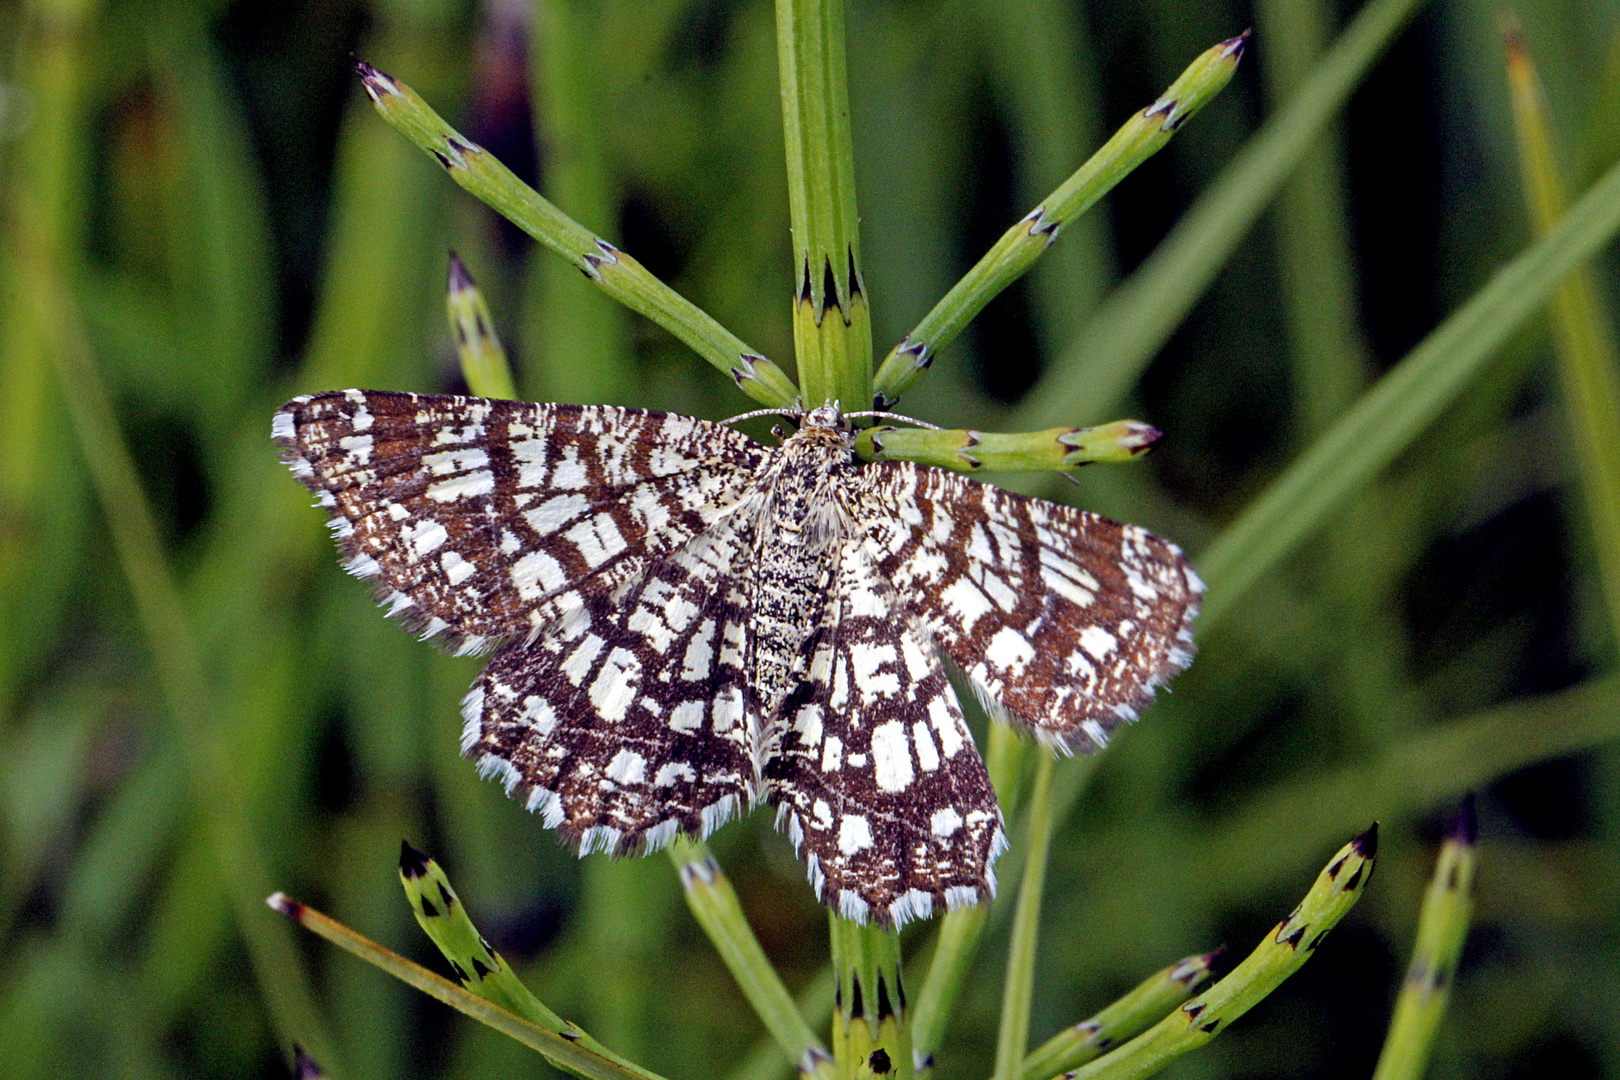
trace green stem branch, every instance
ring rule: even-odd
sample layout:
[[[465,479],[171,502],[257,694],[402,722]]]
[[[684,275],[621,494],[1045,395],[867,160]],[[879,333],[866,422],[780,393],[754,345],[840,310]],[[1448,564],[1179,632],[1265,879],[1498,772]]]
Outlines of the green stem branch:
[[[1472,794],[1465,799],[1441,848],[1434,875],[1424,897],[1415,947],[1373,1080],[1421,1080],[1430,1058],[1430,1052],[1447,1004],[1471,919],[1473,885],[1478,862],[1474,803]]]
[[[1012,434],[963,430],[881,427],[866,429],[856,439],[856,454],[864,460],[910,461],[966,473],[982,471],[1074,471],[1089,464],[1131,461],[1145,453],[1163,434],[1158,430],[1139,421],[1120,421],[1091,428],[1056,427],[1045,431]]]
[[[1231,973],[1141,1035],[1098,1060],[1064,1075],[1067,1080],[1139,1080],[1155,1073],[1180,1056],[1203,1045],[1273,991],[1308,960],[1329,930],[1354,906],[1370,877],[1376,848],[1376,824],[1337,852],[1299,905]]]
[[[465,989],[370,940],[330,917],[278,892],[267,898],[267,905],[312,932],[404,982],[542,1054],[560,1068],[590,1080],[661,1080],[655,1074],[627,1069],[597,1051],[529,1021]]]
[[[796,386],[777,366],[747,346],[707,314],[654,277],[633,258],[597,236],[534,191],[492,155],[461,135],[405,84],[362,62],[357,65],[366,90],[383,117],[412,142],[435,158],[458,184],[537,240],[565,258],[612,297],[666,329],[731,378],[742,391],[768,407],[791,407],[799,395]]]
[[[931,364],[938,351],[954,339],[990,300],[1026,273],[1056,240],[1061,230],[1170,141],[1176,131],[1228,84],[1241,60],[1248,36],[1247,32],[1204,51],[1156,101],[1131,117],[1114,136],[1036,208],[1012,226],[902,341],[888,354],[875,377],[876,409],[887,409],[907,391]]]
[[[418,924],[438,948],[465,987],[527,1021],[594,1052],[646,1080],[659,1080],[654,1074],[606,1048],[576,1024],[560,1017],[528,990],[504,958],[480,934],[439,864],[407,843],[402,843],[399,871],[401,882]]]
[[[830,1080],[831,1055],[813,1032],[769,961],[746,920],[733,887],[705,845],[687,839],[676,839],[669,848],[670,858],[678,870],[690,909],[772,1037],[802,1074]]]
[[[1086,1020],[1064,1029],[1024,1059],[1021,1080],[1043,1080],[1074,1069],[1093,1060],[1162,1019],[1210,976],[1212,963],[1221,950],[1189,957],[1155,973],[1127,994]]]

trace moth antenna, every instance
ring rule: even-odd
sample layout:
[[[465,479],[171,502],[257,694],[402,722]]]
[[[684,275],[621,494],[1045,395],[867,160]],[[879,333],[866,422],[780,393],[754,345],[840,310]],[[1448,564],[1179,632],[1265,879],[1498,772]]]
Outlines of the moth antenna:
[[[943,430],[939,426],[900,414],[877,410],[863,410],[843,414],[845,418],[872,417],[895,420],[932,430]]]
[[[718,422],[722,425],[731,425],[746,420],[762,416],[771,415],[783,416],[796,420],[803,417],[804,411],[800,409],[767,408],[752,411],[737,415]]]

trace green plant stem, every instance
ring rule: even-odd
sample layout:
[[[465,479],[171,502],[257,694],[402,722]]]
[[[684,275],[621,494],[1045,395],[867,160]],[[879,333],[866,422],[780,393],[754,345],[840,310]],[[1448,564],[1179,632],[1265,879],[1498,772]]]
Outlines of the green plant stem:
[[[1250,140],[1139,269],[1099,307],[1077,338],[1022,401],[1010,426],[1035,429],[1066,422],[1094,423],[1113,410],[1178,326],[1267,205],[1374,62],[1423,0],[1372,0],[1361,9],[1298,92]]]
[[[516,400],[518,396],[505,352],[497,336],[485,301],[460,258],[452,252],[447,287],[447,309],[452,337],[456,346],[463,376],[473,394],[481,397]]]
[[[749,1002],[777,1044],[804,1076],[830,1077],[831,1056],[823,1043],[816,1037],[770,963],[747,922],[732,885],[704,844],[678,837],[669,847],[669,856],[679,872],[689,908],[728,967]]]
[[[918,1074],[926,1074],[933,1067],[933,1056],[941,1044],[952,1013],[961,994],[992,912],[991,904],[983,903],[950,911],[942,918],[932,959],[914,1007],[912,1032],[915,1064]],[[1034,749],[1006,724],[991,722],[985,755],[986,767],[1005,818],[1016,818],[1022,803],[1022,767]]]
[[[1473,886],[1478,863],[1473,795],[1466,797],[1441,848],[1434,874],[1423,901],[1415,947],[1373,1080],[1420,1080],[1429,1062],[1431,1049],[1448,1001],[1471,919]]]
[[[1219,955],[1218,951],[1192,956],[1157,972],[1128,993],[1088,1019],[1064,1029],[1024,1059],[1020,1080],[1043,1080],[1074,1069],[1098,1057],[1162,1019],[1210,976],[1212,962]]]
[[[1581,266],[1569,275],[1553,296],[1551,319],[1560,384],[1573,436],[1573,448],[1590,523],[1614,648],[1620,648],[1620,360],[1611,323],[1603,309],[1598,286],[1590,266]],[[1552,141],[1549,118],[1536,71],[1516,31],[1507,34],[1508,71],[1525,193],[1535,236],[1547,236],[1565,216],[1568,202]]]
[[[657,1080],[654,1074],[606,1048],[576,1024],[563,1019],[538,999],[521,981],[505,959],[480,934],[440,865],[407,843],[402,843],[399,874],[416,921],[449,963],[463,986],[531,1023],[562,1036],[610,1060],[647,1080]]]
[[[1194,61],[1155,102],[1132,116],[1114,136],[1036,208],[1012,226],[902,341],[888,354],[875,377],[875,408],[885,409],[895,402],[922,376],[940,349],[952,341],[990,300],[1026,273],[1056,240],[1061,230],[1170,141],[1174,133],[1228,84],[1240,61],[1247,41],[1247,33],[1209,48]]]
[[[776,23],[794,260],[794,336],[800,382],[807,407],[838,400],[846,411],[865,408],[872,399],[872,352],[870,318],[862,275],[847,86],[843,0],[776,0]]]
[[[1121,421],[1090,428],[1054,428],[1039,432],[1009,434],[964,430],[880,427],[866,429],[856,437],[856,454],[864,460],[905,460],[966,473],[981,471],[1074,471],[1089,464],[1127,462],[1144,454],[1163,434],[1157,429],[1137,421]]]
[[[1055,761],[1052,753],[1043,749],[1038,755],[1029,800],[1028,824],[1025,839],[1027,850],[1011,936],[1004,985],[994,1080],[1020,1080],[1027,1047],[1040,916],[1052,828],[1051,786]]]
[[[829,962],[811,979],[795,998],[799,1010],[813,1029],[827,1023],[831,1016],[836,984],[833,969]],[[767,1035],[758,1041],[733,1071],[727,1076],[726,1080],[776,1080],[785,1057],[776,1041]]]
[[[234,902],[237,920],[274,1022],[286,1042],[313,1047],[330,1068],[337,1057],[291,938],[264,920],[256,907],[269,864],[252,832],[242,794],[233,781],[232,764],[219,740],[208,680],[173,571],[164,552],[156,524],[70,296],[36,233],[18,222],[20,246],[37,270],[29,280],[36,317],[52,329],[49,352],[81,453],[95,489],[153,661],[164,702],[181,736],[191,792],[209,839],[222,884]]]
[[[1530,315],[1544,305],[1569,272],[1600,250],[1620,228],[1620,166],[1615,166],[1592,186],[1548,234],[1495,273],[1489,282],[1370,389],[1332,429],[1296,460],[1202,553],[1197,565],[1209,588],[1200,617],[1200,631],[1206,634],[1257,581],[1398,454],[1478,375],[1494,352]]]
[[[878,1074],[908,1080],[913,1076],[913,1051],[908,1006],[902,980],[900,944],[897,931],[874,923],[859,924],[829,911],[832,962],[837,982],[833,1023],[833,1049],[839,1080],[865,1080]]]
[[[459,986],[368,939],[326,915],[276,891],[265,900],[269,907],[292,921],[398,979],[542,1054],[558,1067],[589,1080],[660,1080],[655,1073],[629,1070],[591,1048],[545,1028]]]
[[[1376,825],[1341,849],[1322,872],[1299,906],[1232,972],[1148,1030],[1102,1058],[1065,1075],[1068,1080],[1137,1080],[1155,1073],[1180,1056],[1208,1042],[1275,989],[1305,963],[1331,928],[1354,906],[1370,876],[1376,849]]]
[[[414,144],[435,158],[458,184],[571,263],[615,299],[663,327],[729,376],[744,393],[767,406],[789,408],[798,397],[797,388],[780,368],[750,348],[696,306],[659,281],[630,256],[601,239],[531,189],[489,153],[461,136],[405,84],[364,63],[358,65],[364,85],[381,115]]]

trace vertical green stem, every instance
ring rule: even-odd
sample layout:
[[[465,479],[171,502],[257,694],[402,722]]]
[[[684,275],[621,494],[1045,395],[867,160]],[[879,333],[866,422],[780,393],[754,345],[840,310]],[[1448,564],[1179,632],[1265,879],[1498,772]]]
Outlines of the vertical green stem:
[[[847,83],[843,0],[776,0],[776,28],[795,268],[794,323],[795,347],[804,404],[810,408],[835,400],[847,410],[868,409],[872,400],[872,352],[870,322],[861,271]],[[832,958],[838,985],[832,1042],[837,1070],[841,1077],[888,1071],[908,1079],[912,1073],[911,1047],[901,986],[898,936],[880,927],[858,925],[831,914]]]
[[[777,0],[777,35],[795,267],[794,326],[796,355],[805,405],[813,407],[835,399],[847,410],[869,408],[872,400],[872,347],[869,314],[861,271],[847,87],[843,0]]]
[[[1434,874],[1423,901],[1416,944],[1373,1080],[1421,1080],[1430,1058],[1433,1043],[1446,1009],[1472,915],[1474,881],[1478,861],[1474,802],[1471,794],[1460,807],[1441,849]]]
[[[877,1075],[908,1080],[913,1076],[913,1054],[906,999],[902,981],[899,936],[894,930],[872,924],[860,925],[830,913],[832,956],[836,982],[832,1043],[837,1075],[842,1080],[860,1080]]]
[[[948,912],[942,921],[933,958],[918,996],[912,1022],[912,1032],[919,1074],[928,1074],[977,952],[992,910],[988,902]],[[985,756],[987,768],[1005,818],[1016,818],[1021,802],[1024,767],[1033,746],[1018,737],[1007,724],[991,723]]]
[[[1044,751],[1039,754],[1029,797],[1030,810],[1026,838],[1027,852],[1011,937],[1004,987],[994,1080],[1020,1080],[1028,1039],[1040,913],[1052,826],[1051,788],[1055,761],[1052,753]]]

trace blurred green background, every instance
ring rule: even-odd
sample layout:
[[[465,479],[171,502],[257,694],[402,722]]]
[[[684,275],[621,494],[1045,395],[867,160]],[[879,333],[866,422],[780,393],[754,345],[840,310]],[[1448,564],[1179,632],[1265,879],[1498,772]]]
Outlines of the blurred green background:
[[[383,619],[363,585],[341,574],[317,510],[274,457],[268,419],[291,394],[350,386],[437,391],[460,387],[442,305],[447,249],[459,251],[485,292],[529,398],[658,406],[718,419],[752,405],[666,333],[623,311],[460,190],[373,112],[350,68],[356,55],[399,77],[568,212],[637,257],[761,351],[791,365],[791,266],[771,4],[752,0],[292,0],[280,3],[0,0],[0,1071],[9,1076],[282,1077],[286,1059],[251,960],[309,973],[316,1015],[345,1077],[551,1075],[541,1060],[325,945],[295,937],[253,898],[279,887],[433,967],[394,875],[404,837],[443,862],[477,920],[550,1005],[670,1078],[728,1075],[760,1037],[759,1027],[685,908],[667,860],[577,860],[457,756],[457,701],[480,664],[441,656]],[[1444,819],[1466,789],[1481,791],[1479,911],[1431,1077],[1620,1076],[1620,763],[1612,639],[1543,319],[1536,319],[1382,476],[1200,641],[1200,658],[1136,727],[1119,734],[1058,829],[1046,902],[1032,1037],[1038,1042],[1174,959],[1226,942],[1244,952],[1295,903],[1329,853],[1376,817],[1383,825],[1378,875],[1362,903],[1297,978],[1170,1076],[1365,1077],[1375,1061]],[[1253,25],[1250,53],[1232,86],[977,319],[901,408],[944,426],[1004,427],[1031,386],[1081,368],[1089,320],[1312,69],[1354,7],[1321,0],[850,0],[849,62],[866,278],[880,357],[982,251],[1207,46]],[[1415,14],[1184,317],[1164,313],[1166,340],[1125,403],[1098,402],[1169,433],[1147,462],[1089,470],[1076,488],[1029,476],[1008,483],[1140,522],[1198,551],[1356,396],[1528,242],[1495,0],[1434,0]],[[1620,157],[1620,2],[1527,0],[1514,6],[1543,77],[1567,176],[1576,191]],[[764,811],[713,840],[765,947],[797,991],[826,963],[825,918]],[[990,935],[941,1058],[942,1077],[979,1078],[991,1069],[1006,920]],[[156,542],[141,547],[132,479],[117,471],[121,439],[154,512]],[[94,425],[95,384],[57,378],[64,354],[100,380],[115,425]]]

